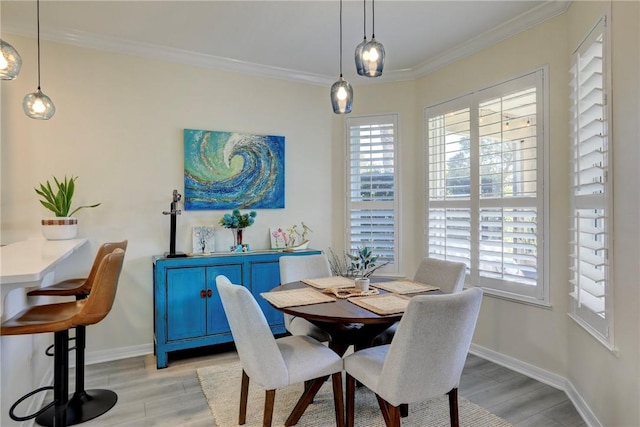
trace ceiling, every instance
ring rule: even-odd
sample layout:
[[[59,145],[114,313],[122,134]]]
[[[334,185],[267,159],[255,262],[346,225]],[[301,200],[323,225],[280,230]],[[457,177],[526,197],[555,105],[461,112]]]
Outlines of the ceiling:
[[[40,14],[42,39],[82,46],[261,75],[324,84],[336,80],[339,74],[339,19],[340,3],[336,0],[258,1],[65,1],[41,0]],[[363,37],[363,0],[345,0],[343,6],[343,66],[345,78],[365,82],[413,79],[456,59],[504,39],[563,12],[569,4],[566,0],[543,1],[514,0],[504,1],[428,1],[380,0],[375,2],[375,34],[386,50],[385,68],[381,79],[369,79],[355,76],[353,51]],[[36,4],[34,0],[2,1],[0,6],[2,38],[10,42],[12,34],[36,37]],[[371,35],[371,1],[367,1],[367,37]]]

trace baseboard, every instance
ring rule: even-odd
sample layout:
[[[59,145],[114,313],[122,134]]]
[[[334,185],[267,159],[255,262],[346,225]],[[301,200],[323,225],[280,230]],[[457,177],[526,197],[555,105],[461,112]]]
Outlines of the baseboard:
[[[567,396],[583,419],[587,426],[592,427],[603,427],[603,426],[570,381],[563,377],[535,366],[511,357],[478,345],[472,344],[469,352],[475,355],[500,365],[565,392]]]
[[[591,410],[585,401],[584,401],[571,382],[567,381],[567,386],[565,392],[578,411],[587,425],[591,427],[603,427],[603,425]]]
[[[135,357],[147,355],[153,353],[153,343],[127,347],[123,347],[115,349],[87,352],[85,358],[87,365]]]

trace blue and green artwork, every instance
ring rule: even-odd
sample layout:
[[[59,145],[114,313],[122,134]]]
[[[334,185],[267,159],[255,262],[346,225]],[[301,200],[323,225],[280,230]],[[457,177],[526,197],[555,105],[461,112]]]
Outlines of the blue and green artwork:
[[[227,209],[238,208],[242,209],[251,208],[258,209],[284,208],[284,136],[257,135],[228,132],[184,129],[184,172],[185,198],[184,205],[186,210]]]

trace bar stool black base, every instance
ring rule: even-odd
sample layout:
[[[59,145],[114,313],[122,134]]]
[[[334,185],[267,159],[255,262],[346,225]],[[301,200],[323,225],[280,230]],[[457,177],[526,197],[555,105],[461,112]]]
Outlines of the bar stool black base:
[[[94,389],[75,394],[69,399],[67,409],[67,426],[79,424],[95,418],[109,411],[117,403],[117,394],[110,390],[98,389]],[[47,427],[53,427],[54,423],[54,409],[53,407],[36,417],[37,424]]]

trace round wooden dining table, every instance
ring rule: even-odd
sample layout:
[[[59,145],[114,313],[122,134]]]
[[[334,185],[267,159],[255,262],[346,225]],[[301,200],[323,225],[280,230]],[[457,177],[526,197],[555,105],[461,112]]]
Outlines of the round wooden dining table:
[[[330,302],[317,304],[278,308],[274,307],[285,313],[305,319],[327,332],[331,337],[329,348],[333,349],[338,355],[344,355],[350,345],[354,345],[355,349],[370,347],[374,338],[402,318],[403,313],[380,315],[352,303],[345,299],[336,298],[336,302]],[[294,282],[275,287],[269,292],[275,292],[303,288],[309,286],[302,282]],[[372,283],[384,281],[384,279],[372,279]],[[385,290],[379,289],[380,294],[387,293]]]

